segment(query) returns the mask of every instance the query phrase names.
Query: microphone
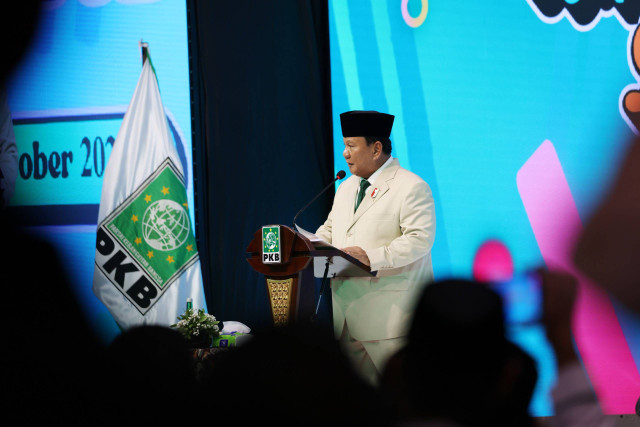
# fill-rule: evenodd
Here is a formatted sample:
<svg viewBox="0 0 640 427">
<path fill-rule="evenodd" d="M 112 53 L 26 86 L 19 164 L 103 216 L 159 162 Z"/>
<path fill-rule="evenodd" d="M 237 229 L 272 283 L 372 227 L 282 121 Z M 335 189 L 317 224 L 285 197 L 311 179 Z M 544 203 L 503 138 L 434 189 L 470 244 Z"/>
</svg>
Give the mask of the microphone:
<svg viewBox="0 0 640 427">
<path fill-rule="evenodd" d="M 292 228 L 294 228 L 295 229 L 297 217 L 310 205 L 321 195 L 331 186 L 337 181 L 343 179 L 346 175 L 346 173 L 342 170 L 340 170 L 337 174 L 335 178 L 324 188 L 306 205 L 296 214 L 293 220 L 293 224 Z"/>
</svg>

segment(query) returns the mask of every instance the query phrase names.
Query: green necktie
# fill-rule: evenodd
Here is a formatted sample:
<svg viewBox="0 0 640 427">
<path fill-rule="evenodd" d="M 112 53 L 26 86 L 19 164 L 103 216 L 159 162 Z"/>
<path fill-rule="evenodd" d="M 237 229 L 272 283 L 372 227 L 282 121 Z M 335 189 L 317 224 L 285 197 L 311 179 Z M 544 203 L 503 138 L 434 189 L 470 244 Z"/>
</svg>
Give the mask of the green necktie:
<svg viewBox="0 0 640 427">
<path fill-rule="evenodd" d="M 364 197 L 366 193 L 366 189 L 370 186 L 370 184 L 366 179 L 362 178 L 361 177 L 360 187 L 355 206 L 354 213 L 358 208 Z"/>
</svg>

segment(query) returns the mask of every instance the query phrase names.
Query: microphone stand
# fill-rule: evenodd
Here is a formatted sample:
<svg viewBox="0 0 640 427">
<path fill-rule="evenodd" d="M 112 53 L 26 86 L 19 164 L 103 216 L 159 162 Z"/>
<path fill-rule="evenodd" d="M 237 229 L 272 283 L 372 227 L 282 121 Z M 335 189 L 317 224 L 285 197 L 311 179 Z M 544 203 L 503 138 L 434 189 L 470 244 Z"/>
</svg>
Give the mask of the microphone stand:
<svg viewBox="0 0 640 427">
<path fill-rule="evenodd" d="M 296 214 L 293 220 L 292 228 L 295 230 L 296 224 L 296 220 L 301 213 L 309 206 L 321 195 L 330 187 L 335 184 L 335 182 L 344 178 L 346 174 L 342 170 L 337 173 L 335 178 L 326 186 L 306 205 Z M 316 321 L 320 304 L 328 281 L 327 278 L 329 269 L 330 259 L 331 258 L 327 258 L 319 296 L 318 301 L 315 312 L 311 317 L 310 320 L 313 324 Z"/>
<path fill-rule="evenodd" d="M 320 305 L 326 286 L 329 267 L 330 261 L 328 257 L 327 259 L 323 276 L 319 295 L 318 300 L 316 307 L 315 313 L 311 316 L 311 322 L 314 323 L 317 319 Z"/>
<path fill-rule="evenodd" d="M 338 176 L 325 187 L 306 205 L 296 214 L 293 220 L 292 228 L 295 230 L 297 217 L 309 206 L 321 195 L 331 186 L 334 185 L 337 180 L 341 179 L 345 176 L 343 174 L 342 177 L 338 175 Z"/>
</svg>

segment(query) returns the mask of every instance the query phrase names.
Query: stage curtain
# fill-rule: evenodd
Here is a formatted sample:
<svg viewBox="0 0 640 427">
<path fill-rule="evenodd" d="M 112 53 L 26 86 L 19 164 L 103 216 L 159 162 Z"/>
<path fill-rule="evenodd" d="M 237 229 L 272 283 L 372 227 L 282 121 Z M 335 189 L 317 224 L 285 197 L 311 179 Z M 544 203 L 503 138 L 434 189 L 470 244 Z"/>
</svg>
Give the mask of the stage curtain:
<svg viewBox="0 0 640 427">
<path fill-rule="evenodd" d="M 333 162 L 329 51 L 328 6 L 326 1 L 281 0 L 277 1 L 236 0 L 232 1 L 188 0 L 188 8 L 191 75 L 196 213 L 196 231 L 209 312 L 221 320 L 240 321 L 255 329 L 271 325 L 271 316 L 264 278 L 253 271 L 246 260 L 245 251 L 256 230 L 266 224 L 282 224 L 291 226 L 294 215 L 333 178 Z M 312 232 L 324 221 L 330 209 L 334 191 L 330 190 L 306 210 L 296 222 Z M 320 313 L 319 324 L 330 322 L 330 308 L 327 297 Z M 317 280 L 314 301 L 319 287 Z"/>
</svg>

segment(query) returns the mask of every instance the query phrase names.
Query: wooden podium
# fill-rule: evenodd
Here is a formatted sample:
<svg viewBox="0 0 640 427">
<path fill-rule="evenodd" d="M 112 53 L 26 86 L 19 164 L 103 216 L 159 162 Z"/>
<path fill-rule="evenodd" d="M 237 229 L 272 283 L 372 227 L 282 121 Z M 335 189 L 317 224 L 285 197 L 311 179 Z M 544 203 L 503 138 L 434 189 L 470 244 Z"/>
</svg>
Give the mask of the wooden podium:
<svg viewBox="0 0 640 427">
<path fill-rule="evenodd" d="M 246 250 L 247 260 L 253 269 L 265 276 L 269 300 L 273 318 L 274 326 L 285 326 L 300 321 L 306 320 L 304 315 L 309 307 L 303 307 L 301 295 L 315 289 L 314 276 L 324 279 L 320 297 L 329 279 L 339 277 L 350 277 L 375 276 L 375 272 L 371 272 L 369 267 L 342 251 L 322 241 L 312 241 L 303 235 L 284 225 L 269 225 L 256 231 Z M 279 236 L 279 246 L 273 240 L 265 244 L 265 228 L 267 232 L 272 229 L 277 229 Z M 267 252 L 269 245 L 279 248 L 279 256 L 270 258 Z"/>
</svg>

